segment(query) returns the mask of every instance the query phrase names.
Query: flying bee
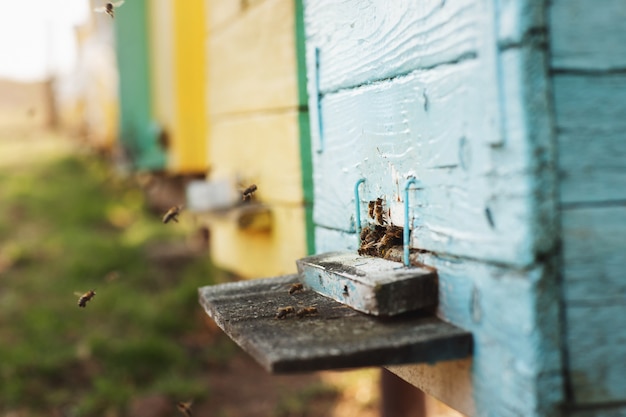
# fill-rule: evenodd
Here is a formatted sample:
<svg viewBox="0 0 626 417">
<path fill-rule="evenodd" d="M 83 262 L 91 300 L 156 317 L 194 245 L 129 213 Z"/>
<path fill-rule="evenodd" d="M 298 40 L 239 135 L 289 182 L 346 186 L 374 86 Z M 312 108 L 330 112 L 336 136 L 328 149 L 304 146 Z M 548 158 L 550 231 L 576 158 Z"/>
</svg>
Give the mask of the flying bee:
<svg viewBox="0 0 626 417">
<path fill-rule="evenodd" d="M 245 201 L 249 200 L 257 189 L 257 185 L 255 184 L 253 184 L 251 185 L 242 191 L 242 199 Z"/>
<path fill-rule="evenodd" d="M 374 212 L 376 222 L 382 225 L 386 224 L 385 215 L 383 207 L 383 200 L 382 198 L 378 198 L 375 203 Z"/>
<path fill-rule="evenodd" d="M 178 206 L 174 206 L 167 211 L 163 217 L 162 221 L 166 224 L 171 220 L 178 222 L 178 216 L 183 208 L 183 206 L 181 205 L 176 205 Z"/>
<path fill-rule="evenodd" d="M 106 13 L 112 18 L 114 18 L 114 9 L 120 7 L 124 2 L 124 0 L 119 0 L 121 1 L 113 2 L 108 2 L 104 5 L 106 6 L 99 7 L 94 9 L 95 12 L 102 13 Z"/>
<path fill-rule="evenodd" d="M 192 403 L 192 401 L 187 401 L 189 402 L 179 402 L 177 403 L 177 407 L 180 412 L 187 417 L 192 417 L 191 407 Z"/>
<path fill-rule="evenodd" d="M 312 306 L 308 307 L 306 307 L 299 309 L 296 313 L 297 318 L 302 318 L 309 315 L 313 315 L 318 313 L 318 311 L 316 307 Z"/>
<path fill-rule="evenodd" d="M 78 293 L 74 293 L 80 297 L 78 301 L 78 306 L 82 308 L 85 308 L 88 301 L 89 301 L 96 295 L 95 290 L 91 290 L 83 294 Z"/>
<path fill-rule="evenodd" d="M 292 295 L 297 292 L 302 291 L 303 291 L 304 288 L 302 283 L 293 283 L 290 288 L 288 292 L 291 296 Z"/>
<path fill-rule="evenodd" d="M 288 314 L 293 313 L 295 312 L 295 308 L 292 306 L 287 306 L 285 307 L 281 307 L 277 309 L 277 313 L 275 317 L 277 319 L 281 319 L 285 318 Z"/>
</svg>

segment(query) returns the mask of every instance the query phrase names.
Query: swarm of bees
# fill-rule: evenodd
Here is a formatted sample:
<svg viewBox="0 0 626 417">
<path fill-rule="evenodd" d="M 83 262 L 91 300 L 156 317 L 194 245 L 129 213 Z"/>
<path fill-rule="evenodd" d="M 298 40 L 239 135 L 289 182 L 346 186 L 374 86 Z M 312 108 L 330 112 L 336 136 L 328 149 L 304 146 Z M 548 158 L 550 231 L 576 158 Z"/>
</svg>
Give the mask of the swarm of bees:
<svg viewBox="0 0 626 417">
<path fill-rule="evenodd" d="M 243 201 L 247 201 L 252 198 L 252 197 L 254 193 L 257 189 L 257 185 L 255 184 L 253 184 L 243 190 L 242 193 L 242 199 Z"/>
<path fill-rule="evenodd" d="M 368 215 L 375 222 L 367 226 L 362 229 L 360 237 L 361 244 L 358 250 L 359 255 L 364 255 L 375 256 L 384 258 L 390 248 L 402 244 L 403 232 L 403 228 L 393 225 L 388 225 L 383 206 L 383 199 L 379 198 L 368 203 Z"/>
<path fill-rule="evenodd" d="M 178 216 L 183 208 L 183 205 L 178 205 L 170 208 L 164 215 L 162 220 L 164 224 L 166 224 L 172 220 L 175 222 L 178 222 Z"/>
<path fill-rule="evenodd" d="M 78 306 L 82 308 L 85 308 L 88 302 L 96 295 L 95 290 L 91 290 L 83 294 L 77 293 L 75 294 L 80 296 L 78 302 Z"/>
<path fill-rule="evenodd" d="M 108 14 L 111 18 L 114 18 L 114 9 L 119 7 L 124 4 L 124 0 L 119 0 L 121 1 L 113 2 L 108 2 L 104 5 L 106 6 L 99 7 L 94 9 L 95 12 Z"/>
</svg>

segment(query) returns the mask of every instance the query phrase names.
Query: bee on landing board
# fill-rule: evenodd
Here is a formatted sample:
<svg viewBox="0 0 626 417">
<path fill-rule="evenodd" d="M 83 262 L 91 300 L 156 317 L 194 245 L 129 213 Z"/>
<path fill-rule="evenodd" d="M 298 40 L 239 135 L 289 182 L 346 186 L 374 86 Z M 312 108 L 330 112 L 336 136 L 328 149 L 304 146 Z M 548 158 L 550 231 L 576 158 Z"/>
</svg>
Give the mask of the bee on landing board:
<svg viewBox="0 0 626 417">
<path fill-rule="evenodd" d="M 191 407 L 192 403 L 192 401 L 187 401 L 189 402 L 179 402 L 177 403 L 177 407 L 180 412 L 187 417 L 192 417 Z"/>
<path fill-rule="evenodd" d="M 124 2 L 124 0 L 119 0 L 121 1 L 113 2 L 108 2 L 104 5 L 106 6 L 99 7 L 94 9 L 95 12 L 102 13 L 106 13 L 112 18 L 114 18 L 114 9 L 120 7 Z"/>
<path fill-rule="evenodd" d="M 96 295 L 95 290 L 91 290 L 83 294 L 77 293 L 74 294 L 81 296 L 80 297 L 78 301 L 78 306 L 82 308 L 85 308 L 87 303 L 88 302 Z"/>
<path fill-rule="evenodd" d="M 299 309 L 296 313 L 297 318 L 302 318 L 309 315 L 313 315 L 317 314 L 318 311 L 316 307 L 312 306 L 308 307 L 306 307 Z"/>
<path fill-rule="evenodd" d="M 170 221 L 172 220 L 176 222 L 178 222 L 178 216 L 183 208 L 183 206 L 182 205 L 178 205 L 169 209 L 164 215 L 162 220 L 164 224 L 166 224 Z"/>
<path fill-rule="evenodd" d="M 242 199 L 245 201 L 249 200 L 257 189 L 257 185 L 255 184 L 253 184 L 251 185 L 242 191 Z"/>
<path fill-rule="evenodd" d="M 292 295 L 297 292 L 302 291 L 303 291 L 304 288 L 302 283 L 293 283 L 290 288 L 288 292 L 291 296 Z"/>
<path fill-rule="evenodd" d="M 285 318 L 288 314 L 293 313 L 295 312 L 295 308 L 292 306 L 287 306 L 285 307 L 281 307 L 277 309 L 277 313 L 275 317 L 277 319 L 281 319 Z"/>
</svg>

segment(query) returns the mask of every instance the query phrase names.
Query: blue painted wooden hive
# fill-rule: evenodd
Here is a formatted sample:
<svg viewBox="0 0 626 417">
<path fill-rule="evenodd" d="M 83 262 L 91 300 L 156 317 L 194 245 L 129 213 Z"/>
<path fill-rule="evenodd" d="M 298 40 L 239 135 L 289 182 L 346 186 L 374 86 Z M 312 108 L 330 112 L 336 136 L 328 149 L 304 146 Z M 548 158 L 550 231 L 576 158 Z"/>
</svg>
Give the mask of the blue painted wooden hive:
<svg viewBox="0 0 626 417">
<path fill-rule="evenodd" d="M 517 1 L 437 0 L 416 2 L 304 0 L 307 75 L 313 156 L 315 247 L 317 253 L 357 249 L 353 185 L 365 177 L 360 194 L 361 218 L 367 218 L 367 203 L 381 197 L 390 223 L 404 227 L 402 186 L 409 177 L 418 181 L 410 190 L 409 225 L 414 259 L 437 269 L 439 280 L 439 317 L 474 333 L 474 359 L 430 365 L 391 367 L 394 372 L 467 414 L 481 416 L 626 416 L 626 270 L 626 6 L 619 0 L 598 3 L 591 0 Z"/>
</svg>

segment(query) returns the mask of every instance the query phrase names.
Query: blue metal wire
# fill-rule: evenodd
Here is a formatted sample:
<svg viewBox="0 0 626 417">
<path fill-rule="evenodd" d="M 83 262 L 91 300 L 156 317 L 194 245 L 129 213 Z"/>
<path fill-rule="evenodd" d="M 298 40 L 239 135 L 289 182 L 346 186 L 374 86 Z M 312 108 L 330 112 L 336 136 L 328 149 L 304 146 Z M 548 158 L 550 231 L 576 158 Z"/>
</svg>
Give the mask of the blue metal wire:
<svg viewBox="0 0 626 417">
<path fill-rule="evenodd" d="M 365 182 L 365 178 L 361 178 L 354 184 L 355 206 L 356 213 L 355 218 L 356 228 L 358 244 L 357 245 L 357 249 L 360 245 L 361 223 L 360 207 L 360 203 L 359 186 Z"/>
<path fill-rule="evenodd" d="M 404 251 L 403 256 L 404 264 L 407 268 L 410 264 L 409 256 L 410 234 L 409 213 L 409 187 L 412 185 L 417 183 L 418 181 L 415 177 L 411 177 L 413 178 L 408 179 L 404 186 L 404 218 L 403 241 L 403 249 Z"/>
</svg>

